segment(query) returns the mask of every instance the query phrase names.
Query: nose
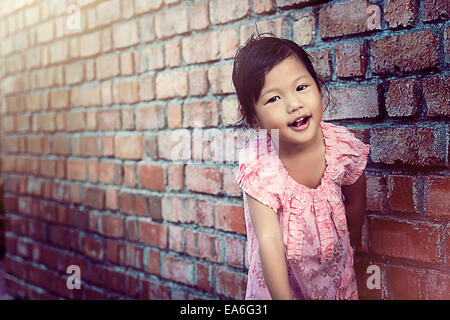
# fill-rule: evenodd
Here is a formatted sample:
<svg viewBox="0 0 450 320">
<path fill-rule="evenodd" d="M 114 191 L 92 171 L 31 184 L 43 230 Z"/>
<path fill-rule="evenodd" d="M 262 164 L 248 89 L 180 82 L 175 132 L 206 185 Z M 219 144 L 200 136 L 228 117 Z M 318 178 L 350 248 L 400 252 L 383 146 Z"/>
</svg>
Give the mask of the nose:
<svg viewBox="0 0 450 320">
<path fill-rule="evenodd" d="M 287 104 L 288 113 L 290 113 L 294 112 L 299 108 L 303 107 L 303 103 L 297 92 L 295 92 L 288 97 Z"/>
</svg>

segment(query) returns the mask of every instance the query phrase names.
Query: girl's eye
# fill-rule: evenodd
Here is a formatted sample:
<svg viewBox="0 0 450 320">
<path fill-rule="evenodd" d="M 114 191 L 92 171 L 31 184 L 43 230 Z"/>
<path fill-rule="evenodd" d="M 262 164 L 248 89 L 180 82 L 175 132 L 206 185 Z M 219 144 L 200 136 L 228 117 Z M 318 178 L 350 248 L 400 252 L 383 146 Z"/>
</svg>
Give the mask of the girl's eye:
<svg viewBox="0 0 450 320">
<path fill-rule="evenodd" d="M 272 103 L 278 100 L 280 98 L 277 96 L 275 96 L 271 98 L 265 103 L 267 104 L 268 103 Z"/>
<path fill-rule="evenodd" d="M 306 89 L 307 85 L 300 85 L 298 86 L 297 86 L 296 90 L 298 91 L 302 91 Z"/>
</svg>

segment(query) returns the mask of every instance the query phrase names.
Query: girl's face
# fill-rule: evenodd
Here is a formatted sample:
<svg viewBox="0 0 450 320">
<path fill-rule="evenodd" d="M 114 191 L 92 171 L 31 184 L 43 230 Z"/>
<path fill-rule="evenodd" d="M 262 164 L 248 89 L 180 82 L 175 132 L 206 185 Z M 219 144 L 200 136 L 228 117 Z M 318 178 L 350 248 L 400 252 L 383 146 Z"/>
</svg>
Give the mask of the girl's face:
<svg viewBox="0 0 450 320">
<path fill-rule="evenodd" d="M 316 83 L 301 61 L 295 56 L 290 56 L 273 67 L 266 75 L 264 85 L 261 91 L 261 94 L 255 106 L 257 121 L 256 128 L 267 129 L 279 129 L 279 149 L 280 155 L 293 155 L 298 153 L 317 143 L 320 129 L 320 123 L 322 119 L 322 96 Z M 289 125 L 300 117 L 310 117 L 306 129 L 300 130 Z"/>
</svg>

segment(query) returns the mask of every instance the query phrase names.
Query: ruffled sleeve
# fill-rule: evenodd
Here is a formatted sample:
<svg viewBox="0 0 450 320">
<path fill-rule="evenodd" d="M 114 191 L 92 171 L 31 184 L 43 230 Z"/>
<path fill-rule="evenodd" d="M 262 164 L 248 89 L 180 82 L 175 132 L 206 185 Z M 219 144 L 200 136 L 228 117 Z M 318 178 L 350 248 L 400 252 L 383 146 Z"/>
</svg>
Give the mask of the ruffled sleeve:
<svg viewBox="0 0 450 320">
<path fill-rule="evenodd" d="M 281 193 L 283 189 L 283 179 L 277 167 L 271 161 L 266 161 L 264 157 L 255 157 L 251 154 L 251 148 L 245 148 L 240 152 L 239 159 L 239 169 L 235 177 L 236 181 L 242 190 L 263 204 L 267 206 L 277 213 L 281 206 Z"/>
<path fill-rule="evenodd" d="M 343 185 L 351 185 L 355 183 L 361 175 L 366 167 L 368 155 L 370 150 L 370 144 L 365 144 L 355 137 L 355 136 L 350 130 L 340 125 L 336 131 L 337 149 L 338 158 L 337 163 L 344 171 L 341 183 Z"/>
</svg>

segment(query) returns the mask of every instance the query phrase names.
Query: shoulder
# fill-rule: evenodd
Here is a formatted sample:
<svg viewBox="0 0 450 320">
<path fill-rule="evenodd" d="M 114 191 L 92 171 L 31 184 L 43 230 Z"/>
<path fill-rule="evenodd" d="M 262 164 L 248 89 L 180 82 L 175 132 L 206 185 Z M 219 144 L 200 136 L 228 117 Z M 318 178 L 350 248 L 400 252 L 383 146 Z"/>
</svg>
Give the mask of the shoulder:
<svg viewBox="0 0 450 320">
<path fill-rule="evenodd" d="M 347 127 L 324 122 L 324 126 L 326 133 L 334 146 L 334 153 L 341 155 L 359 155 L 368 152 L 370 145 L 364 143 L 356 137 L 354 133 L 350 131 Z"/>
</svg>

